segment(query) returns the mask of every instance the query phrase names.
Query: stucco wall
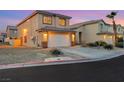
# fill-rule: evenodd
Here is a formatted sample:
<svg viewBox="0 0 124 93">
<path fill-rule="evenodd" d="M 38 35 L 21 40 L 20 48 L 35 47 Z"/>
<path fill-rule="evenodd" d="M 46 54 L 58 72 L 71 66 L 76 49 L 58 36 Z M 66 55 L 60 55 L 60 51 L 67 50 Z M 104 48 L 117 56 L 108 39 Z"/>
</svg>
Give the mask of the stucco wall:
<svg viewBox="0 0 124 93">
<path fill-rule="evenodd" d="M 38 19 L 39 27 L 49 26 L 54 27 L 56 27 L 65 28 L 69 26 L 69 19 L 66 19 L 66 26 L 60 26 L 59 23 L 59 17 L 56 17 L 52 16 L 52 24 L 48 25 L 49 24 L 43 24 L 43 16 L 45 16 L 41 14 L 37 15 L 39 16 L 39 21 Z"/>
<path fill-rule="evenodd" d="M 39 28 L 38 25 L 39 27 L 38 22 L 38 14 L 34 16 L 28 20 L 17 27 L 18 31 L 18 38 L 21 38 L 23 35 L 23 30 L 26 29 L 27 31 L 27 43 L 24 43 L 23 41 L 23 45 L 28 46 L 37 46 L 36 42 L 34 43 L 32 39 L 33 37 L 37 37 L 37 32 L 35 31 Z"/>
<path fill-rule="evenodd" d="M 82 32 L 82 39 L 81 37 L 82 43 L 87 43 L 94 42 L 99 40 L 103 40 L 103 36 L 98 35 L 96 34 L 100 31 L 99 27 L 99 23 L 95 23 L 97 24 L 91 24 L 79 27 L 80 28 L 75 29 L 76 32 L 77 30 L 76 34 L 77 40 L 76 38 L 78 44 L 79 42 L 79 32 Z"/>
<path fill-rule="evenodd" d="M 83 32 L 84 36 L 84 40 L 86 43 L 93 42 L 100 40 L 103 40 L 103 37 L 99 35 L 96 34 L 99 32 L 99 24 L 97 23 L 95 24 L 86 25 L 84 29 L 85 29 Z"/>
</svg>

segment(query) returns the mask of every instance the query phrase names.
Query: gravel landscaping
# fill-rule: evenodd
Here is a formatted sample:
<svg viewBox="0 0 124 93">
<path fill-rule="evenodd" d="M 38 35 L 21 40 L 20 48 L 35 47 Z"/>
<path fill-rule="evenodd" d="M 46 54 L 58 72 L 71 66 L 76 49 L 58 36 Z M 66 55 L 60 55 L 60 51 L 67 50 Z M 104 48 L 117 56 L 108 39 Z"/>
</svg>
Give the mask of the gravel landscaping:
<svg viewBox="0 0 124 93">
<path fill-rule="evenodd" d="M 33 48 L 0 48 L 0 65 L 11 64 L 18 63 L 37 62 L 42 62 L 47 58 L 51 58 L 56 56 L 51 55 L 49 51 L 52 49 L 47 49 Z M 75 54 L 68 53 L 64 53 L 64 54 L 60 56 L 61 58 L 61 56 L 63 57 L 67 57 L 76 58 L 74 59 L 79 58 L 83 58 L 83 57 L 75 55 Z"/>
</svg>

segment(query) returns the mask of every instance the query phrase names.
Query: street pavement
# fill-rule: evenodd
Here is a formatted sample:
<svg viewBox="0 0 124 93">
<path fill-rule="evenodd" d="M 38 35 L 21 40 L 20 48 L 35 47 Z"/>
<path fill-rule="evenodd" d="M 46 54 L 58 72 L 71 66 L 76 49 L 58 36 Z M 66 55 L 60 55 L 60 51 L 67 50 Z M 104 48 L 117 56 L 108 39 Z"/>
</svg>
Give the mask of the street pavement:
<svg viewBox="0 0 124 93">
<path fill-rule="evenodd" d="M 124 56 L 120 56 L 118 57 L 106 60 L 93 62 L 80 63 L 66 64 L 57 65 L 41 66 L 30 67 L 18 68 L 6 69 L 0 70 L 0 81 L 3 82 L 123 82 L 124 80 Z"/>
</svg>

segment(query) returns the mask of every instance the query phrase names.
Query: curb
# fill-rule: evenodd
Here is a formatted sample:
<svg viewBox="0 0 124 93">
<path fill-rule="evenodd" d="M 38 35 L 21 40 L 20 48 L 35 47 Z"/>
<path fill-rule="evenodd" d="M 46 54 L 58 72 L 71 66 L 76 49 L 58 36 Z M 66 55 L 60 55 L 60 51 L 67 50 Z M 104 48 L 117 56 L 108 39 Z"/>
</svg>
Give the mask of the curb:
<svg viewBox="0 0 124 93">
<path fill-rule="evenodd" d="M 9 69 L 16 68 L 29 67 L 42 66 L 56 65 L 69 64 L 79 63 L 90 62 L 94 62 L 99 61 L 106 60 L 118 57 L 124 55 L 124 53 L 123 53 L 116 55 L 112 55 L 108 57 L 101 58 L 87 59 L 72 60 L 68 60 L 54 61 L 53 63 L 53 60 L 50 64 L 50 62 L 38 62 L 34 63 L 36 62 L 30 64 L 29 62 L 29 64 L 25 63 L 12 64 L 4 65 L 0 65 L 0 69 Z"/>
</svg>

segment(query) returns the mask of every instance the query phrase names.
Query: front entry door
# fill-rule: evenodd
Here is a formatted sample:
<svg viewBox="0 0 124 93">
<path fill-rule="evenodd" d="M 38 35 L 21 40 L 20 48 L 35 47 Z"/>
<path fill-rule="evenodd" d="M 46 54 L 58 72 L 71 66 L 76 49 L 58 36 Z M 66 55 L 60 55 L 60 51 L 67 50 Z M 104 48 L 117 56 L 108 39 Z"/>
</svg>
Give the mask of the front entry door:
<svg viewBox="0 0 124 93">
<path fill-rule="evenodd" d="M 21 43 L 21 47 L 23 44 L 23 37 L 20 37 Z"/>
<path fill-rule="evenodd" d="M 82 42 L 82 32 L 79 32 L 79 44 L 83 43 Z"/>
</svg>

